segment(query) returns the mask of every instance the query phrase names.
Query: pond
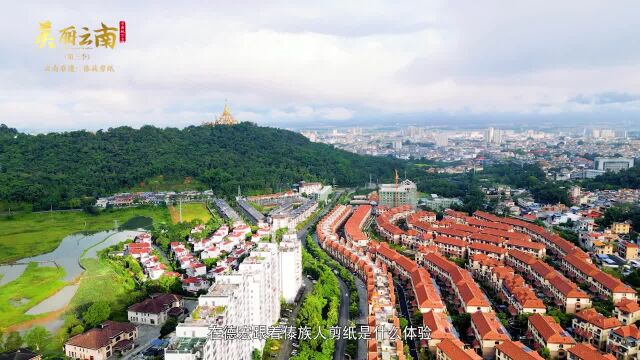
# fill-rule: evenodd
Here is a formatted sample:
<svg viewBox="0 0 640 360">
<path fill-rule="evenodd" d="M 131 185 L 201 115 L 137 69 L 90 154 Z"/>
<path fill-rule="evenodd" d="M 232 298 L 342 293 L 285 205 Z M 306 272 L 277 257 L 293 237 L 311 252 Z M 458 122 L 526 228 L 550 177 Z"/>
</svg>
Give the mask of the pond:
<svg viewBox="0 0 640 360">
<path fill-rule="evenodd" d="M 41 266 L 59 266 L 65 269 L 65 281 L 72 281 L 82 274 L 83 270 L 79 263 L 81 258 L 89 258 L 96 257 L 97 252 L 108 247 L 133 238 L 141 231 L 124 230 L 126 231 L 105 231 L 92 234 L 76 234 L 65 237 L 60 244 L 53 252 L 23 259 L 16 264 L 0 266 L 0 274 L 4 275 L 0 279 L 0 286 L 16 279 L 22 274 L 30 262 L 36 262 Z M 37 315 L 54 312 L 65 308 L 74 296 L 80 284 L 69 284 L 55 294 L 39 303 L 27 311 L 26 315 Z M 58 314 L 43 319 L 37 323 L 52 331 L 56 330 L 64 323 Z M 129 226 L 145 223 L 145 218 L 141 217 Z"/>
<path fill-rule="evenodd" d="M 0 279 L 0 286 L 17 279 L 24 271 L 30 262 L 37 262 L 41 266 L 56 266 L 63 267 L 65 271 L 65 281 L 71 281 L 79 276 L 82 272 L 82 268 L 80 267 L 79 260 L 84 251 L 87 250 L 86 256 L 91 257 L 95 257 L 96 252 L 107 247 L 136 236 L 140 232 L 136 231 L 105 231 L 92 234 L 76 234 L 65 237 L 57 248 L 53 252 L 19 260 L 16 264 L 6 265 L 0 265 L 0 272 L 3 276 Z"/>
</svg>

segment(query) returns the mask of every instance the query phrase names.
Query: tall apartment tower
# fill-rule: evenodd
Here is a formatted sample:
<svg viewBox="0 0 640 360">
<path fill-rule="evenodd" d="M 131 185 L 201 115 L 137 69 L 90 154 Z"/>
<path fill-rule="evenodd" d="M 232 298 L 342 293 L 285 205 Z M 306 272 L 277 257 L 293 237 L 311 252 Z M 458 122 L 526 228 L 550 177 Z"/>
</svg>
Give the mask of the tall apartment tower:
<svg viewBox="0 0 640 360">
<path fill-rule="evenodd" d="M 407 179 L 397 184 L 380 184 L 378 194 L 379 192 L 379 204 L 389 207 L 393 207 L 403 205 L 410 205 L 413 207 L 417 206 L 417 185 L 411 181 Z"/>
</svg>

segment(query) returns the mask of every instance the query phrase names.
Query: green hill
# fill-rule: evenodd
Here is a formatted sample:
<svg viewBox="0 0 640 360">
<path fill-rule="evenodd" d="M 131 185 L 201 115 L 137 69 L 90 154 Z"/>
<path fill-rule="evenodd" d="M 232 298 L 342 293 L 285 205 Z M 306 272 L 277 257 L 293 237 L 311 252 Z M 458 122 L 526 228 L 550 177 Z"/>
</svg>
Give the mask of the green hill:
<svg viewBox="0 0 640 360">
<path fill-rule="evenodd" d="M 193 126 L 182 129 L 147 126 L 137 129 L 122 127 L 95 132 L 79 131 L 33 135 L 19 133 L 1 124 L 0 129 L 0 202 L 18 204 L 31 203 L 34 209 L 77 207 L 98 197 L 129 189 L 146 188 L 143 182 L 161 178 L 168 184 L 183 184 L 186 179 L 204 187 L 213 189 L 219 196 L 230 196 L 236 193 L 239 185 L 244 193 L 270 192 L 285 189 L 298 180 L 331 182 L 335 179 L 337 184 L 343 186 L 363 185 L 371 176 L 390 181 L 394 168 L 403 169 L 406 163 L 396 159 L 357 155 L 323 144 L 313 143 L 298 133 L 274 128 L 260 127 L 249 122 L 232 126 Z"/>
</svg>

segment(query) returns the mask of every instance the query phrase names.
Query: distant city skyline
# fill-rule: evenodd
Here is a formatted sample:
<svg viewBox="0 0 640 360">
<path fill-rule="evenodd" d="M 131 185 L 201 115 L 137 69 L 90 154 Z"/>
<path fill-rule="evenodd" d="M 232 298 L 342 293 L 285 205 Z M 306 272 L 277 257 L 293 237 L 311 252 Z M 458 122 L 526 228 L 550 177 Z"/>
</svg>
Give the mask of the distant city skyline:
<svg viewBox="0 0 640 360">
<path fill-rule="evenodd" d="M 508 3 L 495 1 L 452 4 L 444 1 L 371 1 L 306 3 L 286 1 L 261 2 L 250 0 L 236 3 L 195 1 L 180 4 L 164 0 L 136 2 L 114 1 L 107 7 L 97 3 L 31 1 L 7 4 L 5 11 L 12 15 L 0 24 L 0 30 L 7 35 L 0 46 L 0 122 L 27 132 L 40 132 L 145 125 L 183 127 L 215 120 L 221 113 L 226 100 L 237 121 L 250 121 L 262 125 L 299 129 L 314 126 L 403 125 L 429 126 L 441 124 L 461 127 L 574 125 L 599 126 L 634 126 L 640 114 L 640 49 L 631 45 L 640 33 L 635 21 L 640 3 L 629 1 L 606 3 L 594 1 L 568 1 L 561 4 L 531 1 Z M 117 27 L 120 20 L 127 23 L 127 40 L 113 49 L 75 50 L 75 54 L 90 53 L 89 63 L 113 65 L 115 73 L 57 73 L 45 71 L 46 65 L 64 63 L 70 50 L 38 48 L 39 23 L 51 20 L 53 37 L 58 44 L 59 29 L 71 25 L 96 29 L 102 23 Z"/>
</svg>

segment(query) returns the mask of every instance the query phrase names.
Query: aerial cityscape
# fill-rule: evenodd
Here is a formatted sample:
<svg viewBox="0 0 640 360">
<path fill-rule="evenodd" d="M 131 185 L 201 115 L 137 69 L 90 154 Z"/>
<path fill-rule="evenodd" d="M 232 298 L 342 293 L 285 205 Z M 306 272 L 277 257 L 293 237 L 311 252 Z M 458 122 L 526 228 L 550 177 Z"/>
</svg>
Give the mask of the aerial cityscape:
<svg viewBox="0 0 640 360">
<path fill-rule="evenodd" d="M 640 122 L 639 55 L 628 39 L 636 38 L 639 4 L 586 2 L 451 3 L 437 1 L 296 3 L 292 1 L 223 3 L 140 2 L 105 6 L 63 1 L 55 11 L 50 3 L 36 1 L 7 5 L 13 16 L 0 23 L 11 49 L 0 47 L 0 209 L 0 360 L 343 360 L 635 360 L 640 358 Z"/>
</svg>

